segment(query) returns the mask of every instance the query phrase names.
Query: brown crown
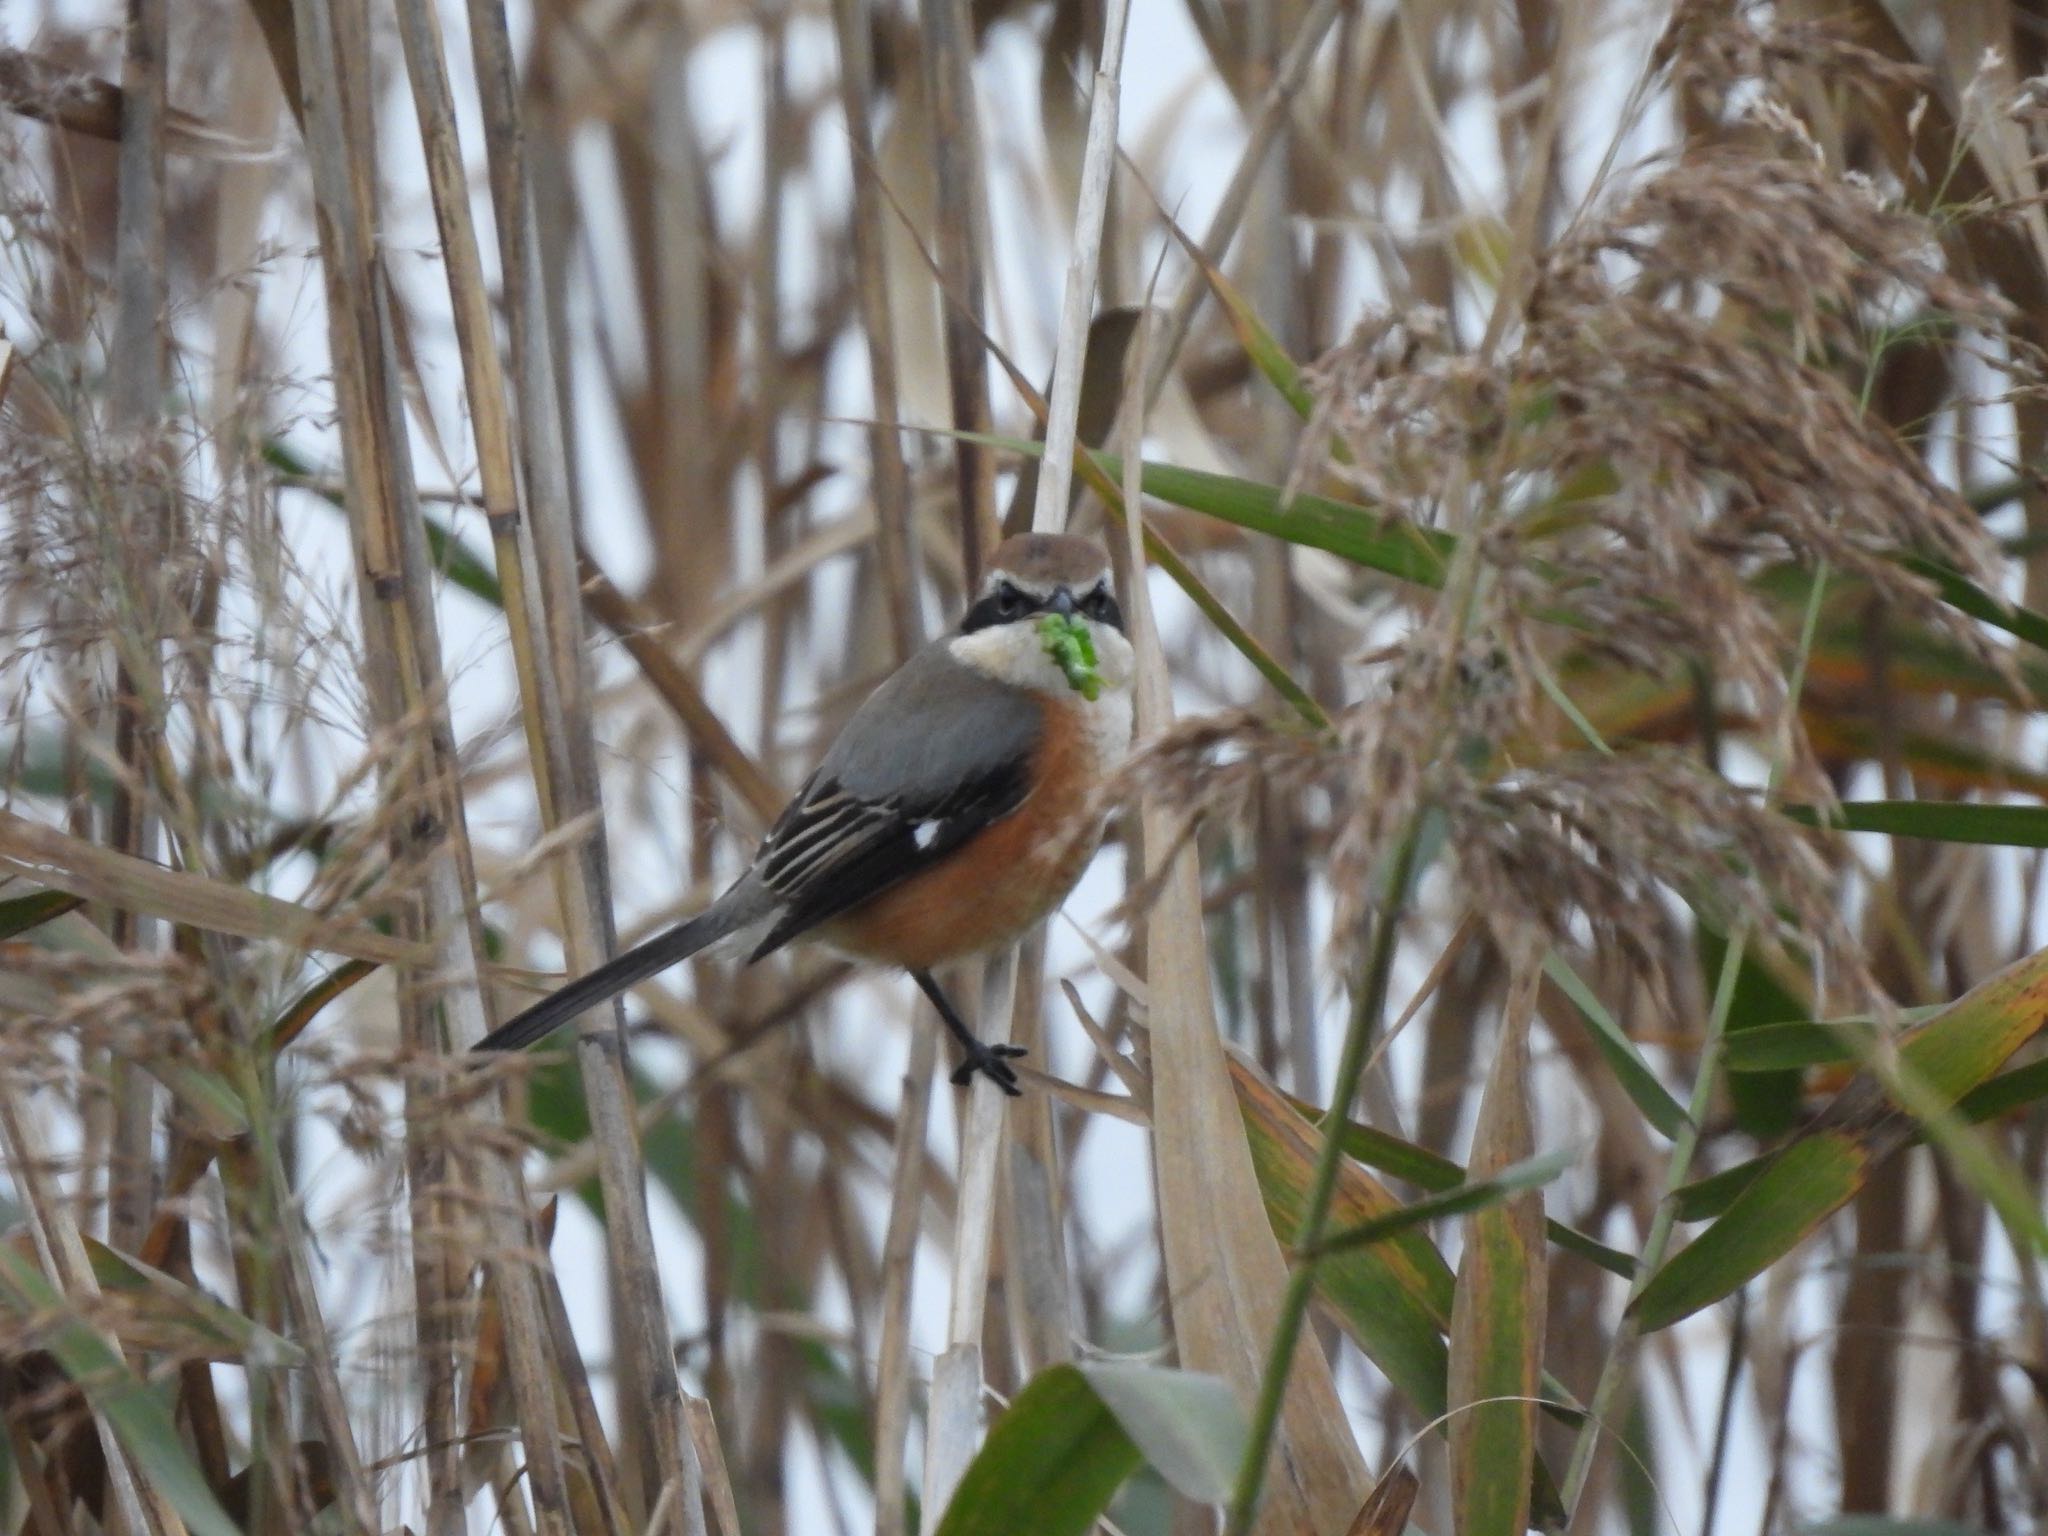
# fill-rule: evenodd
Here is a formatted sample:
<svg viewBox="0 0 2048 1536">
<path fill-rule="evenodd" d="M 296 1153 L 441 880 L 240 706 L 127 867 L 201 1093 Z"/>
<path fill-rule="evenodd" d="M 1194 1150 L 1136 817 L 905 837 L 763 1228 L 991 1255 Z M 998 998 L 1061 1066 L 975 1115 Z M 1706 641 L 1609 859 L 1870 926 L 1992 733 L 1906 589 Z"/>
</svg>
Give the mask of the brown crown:
<svg viewBox="0 0 2048 1536">
<path fill-rule="evenodd" d="M 1093 584 L 1109 567 L 1103 547 L 1088 538 L 1061 534 L 1026 533 L 1006 539 L 992 553 L 988 562 L 989 577 L 1004 576 L 1025 587 L 1044 591 L 1062 585 L 1077 593 Z"/>
</svg>

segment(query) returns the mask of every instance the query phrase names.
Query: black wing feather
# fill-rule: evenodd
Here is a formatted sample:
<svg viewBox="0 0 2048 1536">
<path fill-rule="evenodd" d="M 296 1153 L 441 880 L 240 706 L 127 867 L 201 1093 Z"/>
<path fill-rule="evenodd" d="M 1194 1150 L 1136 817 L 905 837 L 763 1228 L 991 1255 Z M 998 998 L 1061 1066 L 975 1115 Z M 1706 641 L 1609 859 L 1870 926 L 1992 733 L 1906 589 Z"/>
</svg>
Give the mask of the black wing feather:
<svg viewBox="0 0 2048 1536">
<path fill-rule="evenodd" d="M 1020 757 L 1001 763 L 937 796 L 864 800 L 851 795 L 834 780 L 814 776 L 771 830 L 757 858 L 756 869 L 767 886 L 785 902 L 780 916 L 749 957 L 753 961 L 949 855 L 980 831 L 1015 810 L 1029 793 L 1029 759 Z"/>
</svg>

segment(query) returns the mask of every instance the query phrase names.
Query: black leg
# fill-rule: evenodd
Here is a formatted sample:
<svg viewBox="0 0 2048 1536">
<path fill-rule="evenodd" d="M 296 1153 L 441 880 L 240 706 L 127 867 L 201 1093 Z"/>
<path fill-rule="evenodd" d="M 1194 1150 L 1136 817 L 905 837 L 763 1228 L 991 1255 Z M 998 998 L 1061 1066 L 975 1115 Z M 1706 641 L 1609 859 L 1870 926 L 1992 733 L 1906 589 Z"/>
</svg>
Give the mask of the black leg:
<svg viewBox="0 0 2048 1536">
<path fill-rule="evenodd" d="M 1021 1093 L 1015 1073 L 1008 1060 L 1026 1055 L 1025 1048 L 1009 1044 L 987 1045 L 980 1041 L 956 1012 L 929 971 L 913 971 L 912 975 L 962 1049 L 964 1062 L 950 1077 L 955 1085 L 966 1085 L 977 1071 L 985 1075 L 1006 1094 L 1019 1097 Z"/>
</svg>

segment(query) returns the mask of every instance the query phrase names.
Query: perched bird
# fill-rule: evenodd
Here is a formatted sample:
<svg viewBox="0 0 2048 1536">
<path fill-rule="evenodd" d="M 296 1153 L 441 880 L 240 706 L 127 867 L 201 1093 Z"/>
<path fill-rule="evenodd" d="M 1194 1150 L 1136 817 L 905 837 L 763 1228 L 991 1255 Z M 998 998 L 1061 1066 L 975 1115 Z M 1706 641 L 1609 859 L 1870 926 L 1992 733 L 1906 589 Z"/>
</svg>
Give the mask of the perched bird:
<svg viewBox="0 0 2048 1536">
<path fill-rule="evenodd" d="M 978 1070 L 1015 1095 L 1014 1047 L 980 1042 L 931 975 L 943 963 L 1001 947 L 1018 938 L 1062 901 L 1091 859 L 1101 834 L 1094 790 L 1130 745 L 1132 654 L 1102 548 L 1074 535 L 1024 534 L 1005 541 L 992 553 L 985 581 L 957 629 L 920 649 L 861 705 L 765 837 L 746 872 L 707 909 L 568 984 L 488 1035 L 478 1050 L 521 1048 L 645 978 L 736 935 L 749 945 L 748 964 L 801 936 L 910 973 L 959 1043 L 964 1059 L 951 1080 L 963 1084 Z"/>
</svg>

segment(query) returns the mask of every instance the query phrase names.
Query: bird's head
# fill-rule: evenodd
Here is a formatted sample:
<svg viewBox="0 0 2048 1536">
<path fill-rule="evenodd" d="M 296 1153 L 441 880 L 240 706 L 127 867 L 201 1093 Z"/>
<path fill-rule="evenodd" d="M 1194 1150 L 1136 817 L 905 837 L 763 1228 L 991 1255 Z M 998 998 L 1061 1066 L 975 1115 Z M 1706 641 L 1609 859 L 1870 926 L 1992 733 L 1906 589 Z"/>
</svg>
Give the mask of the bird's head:
<svg viewBox="0 0 2048 1536">
<path fill-rule="evenodd" d="M 982 586 L 962 620 L 952 646 L 956 655 L 1005 681 L 1051 693 L 1077 693 L 1092 701 L 1102 691 L 1128 689 L 1133 661 L 1104 549 L 1092 541 L 1078 536 L 1031 533 L 1008 538 L 993 551 Z"/>
</svg>

